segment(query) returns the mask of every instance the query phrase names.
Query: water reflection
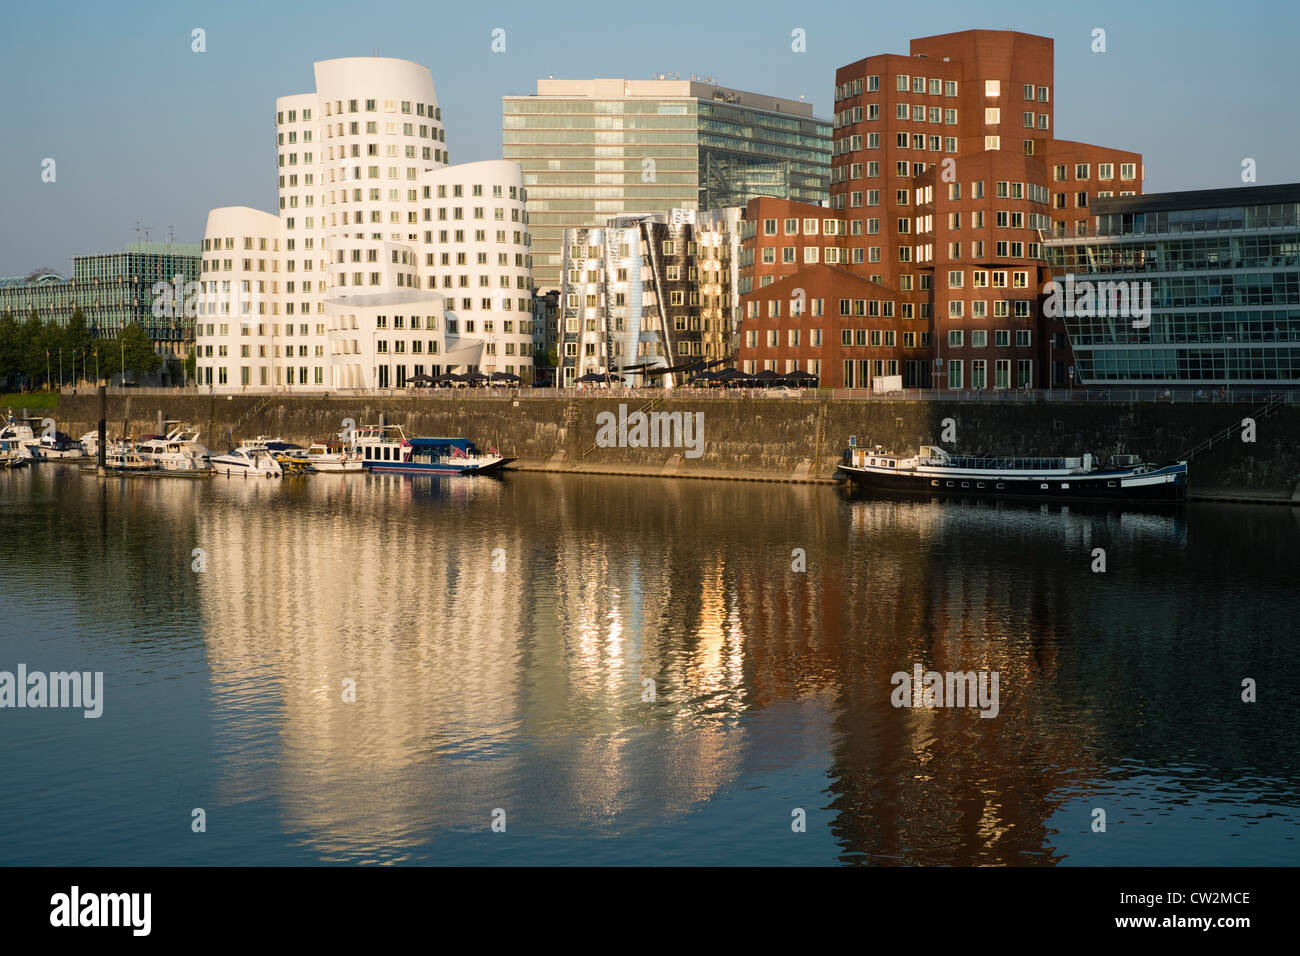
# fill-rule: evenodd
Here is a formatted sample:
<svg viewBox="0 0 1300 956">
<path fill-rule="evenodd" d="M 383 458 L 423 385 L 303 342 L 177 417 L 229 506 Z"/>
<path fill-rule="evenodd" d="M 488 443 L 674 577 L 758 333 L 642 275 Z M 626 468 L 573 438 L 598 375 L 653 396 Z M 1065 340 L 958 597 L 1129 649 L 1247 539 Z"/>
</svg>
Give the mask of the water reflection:
<svg viewBox="0 0 1300 956">
<path fill-rule="evenodd" d="M 0 566 L 6 591 L 56 570 L 67 580 L 56 599 L 107 636 L 131 633 L 124 656 L 155 640 L 173 649 L 193 640 L 208 682 L 210 714 L 189 718 L 213 776 L 214 803 L 233 813 L 274 806 L 267 842 L 314 859 L 377 862 L 467 860 L 498 807 L 535 861 L 553 859 L 560 836 L 587 860 L 749 860 L 776 858 L 868 863 L 1025 864 L 1178 860 L 1175 842 L 1151 860 L 1134 841 L 1090 841 L 1088 809 L 1106 799 L 1114 820 L 1213 798 L 1222 815 L 1194 831 L 1237 852 L 1286 857 L 1296 838 L 1295 714 L 1276 703 L 1240 704 L 1240 676 L 1264 676 L 1277 689 L 1293 678 L 1297 523 L 1282 509 L 1196 507 L 1162 515 L 974 502 L 870 501 L 816 487 L 512 474 L 500 480 L 325 475 L 282 481 L 98 482 L 56 469 L 0 478 L 0 515 L 21 537 L 62 541 L 60 549 L 25 565 L 10 533 Z M 1002 678 L 999 717 L 982 720 L 974 710 L 893 708 L 890 676 L 918 664 L 937 671 L 997 670 Z M 826 840 L 789 848 L 791 806 L 821 814 Z M 177 626 L 141 636 L 128 623 L 142 613 Z M 1263 814 L 1272 820 L 1267 838 L 1239 839 Z M 192 548 L 206 550 L 207 573 L 190 571 Z M 1107 571 L 1093 572 L 1094 549 L 1106 550 Z"/>
</svg>

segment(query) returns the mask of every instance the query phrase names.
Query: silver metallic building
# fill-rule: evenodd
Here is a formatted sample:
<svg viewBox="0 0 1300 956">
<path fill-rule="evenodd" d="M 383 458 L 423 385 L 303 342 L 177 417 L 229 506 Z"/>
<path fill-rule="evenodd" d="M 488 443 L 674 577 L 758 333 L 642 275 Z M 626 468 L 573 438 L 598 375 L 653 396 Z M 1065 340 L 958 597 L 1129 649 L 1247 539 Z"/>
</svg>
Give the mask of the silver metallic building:
<svg viewBox="0 0 1300 956">
<path fill-rule="evenodd" d="M 605 375 L 629 385 L 649 382 L 671 386 L 681 381 L 678 373 L 657 374 L 652 370 L 718 362 L 734 355 L 739 309 L 736 275 L 739 250 L 741 208 L 701 212 L 678 208 L 665 213 L 615 217 L 604 227 L 565 230 L 562 248 L 564 265 L 557 314 L 560 385 L 570 385 L 586 374 Z"/>
</svg>

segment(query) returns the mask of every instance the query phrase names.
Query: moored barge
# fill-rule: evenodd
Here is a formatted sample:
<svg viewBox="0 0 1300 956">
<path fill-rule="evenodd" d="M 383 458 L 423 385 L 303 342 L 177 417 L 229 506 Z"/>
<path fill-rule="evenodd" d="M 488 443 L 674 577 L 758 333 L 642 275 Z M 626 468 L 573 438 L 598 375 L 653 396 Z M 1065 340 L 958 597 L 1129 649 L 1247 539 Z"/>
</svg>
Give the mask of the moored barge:
<svg viewBox="0 0 1300 956">
<path fill-rule="evenodd" d="M 1102 468 L 1090 453 L 1075 458 L 1007 458 L 991 456 L 954 456 L 938 446 L 921 446 L 916 456 L 897 456 L 878 445 L 871 448 L 852 446 L 845 451 L 839 467 L 855 485 L 868 490 L 950 496 L 1178 502 L 1187 498 L 1188 466 L 1186 460 L 1158 467 L 1140 461 L 1134 456 L 1115 456 Z"/>
</svg>

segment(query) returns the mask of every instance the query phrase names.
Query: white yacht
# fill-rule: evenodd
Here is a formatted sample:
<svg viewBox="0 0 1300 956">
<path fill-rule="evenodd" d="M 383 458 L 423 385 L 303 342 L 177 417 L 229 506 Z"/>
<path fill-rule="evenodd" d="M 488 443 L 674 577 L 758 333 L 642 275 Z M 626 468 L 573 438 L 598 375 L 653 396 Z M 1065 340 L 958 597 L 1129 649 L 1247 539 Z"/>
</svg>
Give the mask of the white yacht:
<svg viewBox="0 0 1300 956">
<path fill-rule="evenodd" d="M 45 461 L 79 459 L 85 457 L 85 451 L 80 442 L 72 440 L 69 436 L 61 432 L 57 432 L 53 435 L 45 435 L 26 444 L 36 460 Z"/>
<path fill-rule="evenodd" d="M 244 441 L 240 446 L 223 455 L 214 455 L 210 457 L 211 468 L 217 473 L 229 476 L 236 474 L 251 475 L 264 475 L 268 477 L 279 477 L 283 475 L 283 468 L 272 452 L 264 445 Z"/>
<path fill-rule="evenodd" d="M 206 471 L 211 469 L 209 448 L 198 442 L 199 430 L 187 430 L 177 427 L 162 438 L 155 437 L 136 443 L 136 450 L 150 457 L 162 471 Z"/>
<path fill-rule="evenodd" d="M 98 448 L 98 430 L 96 429 L 83 435 L 80 439 L 80 442 L 86 455 L 93 458 L 97 458 Z"/>
<path fill-rule="evenodd" d="M 39 439 L 33 425 L 39 427 L 41 419 L 15 419 L 11 410 L 6 421 L 0 428 L 0 441 L 15 444 L 18 455 L 28 461 L 36 460 L 36 456 L 33 446 L 39 444 Z"/>
<path fill-rule="evenodd" d="M 306 458 L 312 470 L 327 473 L 351 473 L 364 471 L 364 460 L 360 449 L 340 439 L 315 442 L 307 449 Z"/>
</svg>

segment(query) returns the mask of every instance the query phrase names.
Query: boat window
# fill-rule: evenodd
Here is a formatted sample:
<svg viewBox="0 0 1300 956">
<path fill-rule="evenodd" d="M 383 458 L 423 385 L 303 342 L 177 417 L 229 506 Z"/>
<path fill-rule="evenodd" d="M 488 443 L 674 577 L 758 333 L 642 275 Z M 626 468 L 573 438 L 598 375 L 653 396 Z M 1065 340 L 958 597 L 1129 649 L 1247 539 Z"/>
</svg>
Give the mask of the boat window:
<svg viewBox="0 0 1300 956">
<path fill-rule="evenodd" d="M 947 481 L 946 484 L 947 487 L 954 487 L 954 482 L 952 481 Z"/>
<path fill-rule="evenodd" d="M 1114 481 L 1108 481 L 1108 487 L 1116 487 L 1116 482 Z"/>
<path fill-rule="evenodd" d="M 1049 487 L 1047 483 L 1040 483 L 1040 488 L 1046 491 Z"/>
<path fill-rule="evenodd" d="M 961 485 L 962 488 L 969 488 L 969 482 L 968 482 L 963 481 Z"/>
<path fill-rule="evenodd" d="M 932 480 L 931 483 L 932 487 L 938 487 L 939 483 L 937 480 Z"/>
<path fill-rule="evenodd" d="M 979 482 L 978 484 L 977 482 L 977 489 L 981 489 L 985 488 L 985 484 L 983 482 Z"/>
<path fill-rule="evenodd" d="M 996 489 L 1000 490 L 1004 489 L 1004 483 L 1000 482 L 996 484 Z"/>
</svg>

